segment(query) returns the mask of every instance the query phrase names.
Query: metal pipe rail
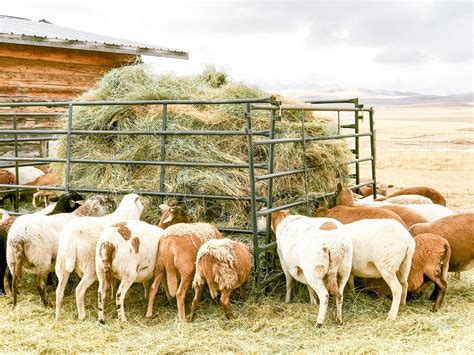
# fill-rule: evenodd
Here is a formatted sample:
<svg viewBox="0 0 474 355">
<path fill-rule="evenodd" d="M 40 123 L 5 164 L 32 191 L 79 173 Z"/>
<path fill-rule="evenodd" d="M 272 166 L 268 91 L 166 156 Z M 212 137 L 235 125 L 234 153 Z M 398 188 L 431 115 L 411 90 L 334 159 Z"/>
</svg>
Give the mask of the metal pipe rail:
<svg viewBox="0 0 474 355">
<path fill-rule="evenodd" d="M 272 97 L 264 97 L 266 98 L 244 99 L 224 99 L 202 100 L 140 100 L 118 101 L 88 101 L 66 102 L 31 102 L 9 103 L 0 103 L 0 107 L 64 107 L 72 105 L 73 106 L 108 106 L 117 105 L 121 106 L 128 105 L 161 105 L 165 104 L 172 105 L 207 105 L 230 104 L 239 104 L 262 103 L 272 103 L 276 100 Z"/>
<path fill-rule="evenodd" d="M 304 139 L 306 141 L 319 141 L 326 140 L 339 139 L 359 137 L 368 137 L 373 134 L 370 132 L 366 132 L 364 133 L 344 134 L 329 136 L 311 136 Z M 303 142 L 303 138 L 292 138 L 268 139 L 255 140 L 254 145 L 273 144 L 290 143 Z"/>
</svg>

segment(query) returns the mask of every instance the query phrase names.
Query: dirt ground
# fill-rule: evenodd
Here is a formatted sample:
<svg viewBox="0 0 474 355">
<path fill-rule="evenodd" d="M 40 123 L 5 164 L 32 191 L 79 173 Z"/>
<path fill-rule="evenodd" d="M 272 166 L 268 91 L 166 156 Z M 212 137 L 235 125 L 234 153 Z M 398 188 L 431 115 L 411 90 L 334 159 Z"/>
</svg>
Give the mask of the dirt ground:
<svg viewBox="0 0 474 355">
<path fill-rule="evenodd" d="M 375 119 L 377 155 L 377 179 L 382 182 L 395 185 L 395 189 L 416 186 L 429 186 L 435 188 L 444 194 L 448 202 L 448 206 L 456 211 L 474 211 L 474 119 L 472 107 L 435 107 L 415 106 L 407 107 L 377 109 L 375 113 Z M 364 175 L 369 176 L 370 172 L 370 164 L 364 164 L 361 171 Z M 366 155 L 369 151 L 368 140 L 360 142 Z"/>
</svg>

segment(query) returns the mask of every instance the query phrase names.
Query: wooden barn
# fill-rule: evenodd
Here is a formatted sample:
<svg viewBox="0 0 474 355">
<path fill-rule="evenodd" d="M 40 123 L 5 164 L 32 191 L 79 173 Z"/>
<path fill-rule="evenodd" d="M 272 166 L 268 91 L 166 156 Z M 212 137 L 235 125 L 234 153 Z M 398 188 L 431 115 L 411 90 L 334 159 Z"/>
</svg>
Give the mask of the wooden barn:
<svg viewBox="0 0 474 355">
<path fill-rule="evenodd" d="M 141 60 L 141 56 L 151 56 L 181 59 L 188 59 L 188 53 L 155 45 L 114 38 L 54 25 L 45 20 L 36 21 L 10 16 L 0 16 L 0 102 L 39 101 L 69 101 L 88 89 L 108 70 Z M 42 128 L 55 126 L 58 116 L 39 113 L 37 107 L 34 114 L 28 115 L 24 112 L 17 116 L 19 128 Z M 0 115 L 0 128 L 12 128 L 12 115 L 10 110 L 1 110 Z M 2 144 L 0 148 L 0 156 L 12 150 L 8 145 Z M 29 144 L 24 148 L 33 153 L 39 149 L 38 145 Z"/>
</svg>

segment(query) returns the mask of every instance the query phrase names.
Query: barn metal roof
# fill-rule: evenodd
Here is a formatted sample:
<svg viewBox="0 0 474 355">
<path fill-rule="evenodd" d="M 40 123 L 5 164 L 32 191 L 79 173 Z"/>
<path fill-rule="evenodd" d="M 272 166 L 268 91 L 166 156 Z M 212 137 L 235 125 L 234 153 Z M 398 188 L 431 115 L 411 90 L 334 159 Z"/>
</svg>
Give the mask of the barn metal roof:
<svg viewBox="0 0 474 355">
<path fill-rule="evenodd" d="M 55 25 L 45 20 L 35 21 L 18 17 L 6 16 L 0 15 L 0 43 L 7 43 L 31 45 L 86 50 L 104 52 L 110 52 L 126 54 L 165 57 L 184 59 L 188 59 L 188 54 L 187 52 L 144 43 L 105 36 Z"/>
</svg>

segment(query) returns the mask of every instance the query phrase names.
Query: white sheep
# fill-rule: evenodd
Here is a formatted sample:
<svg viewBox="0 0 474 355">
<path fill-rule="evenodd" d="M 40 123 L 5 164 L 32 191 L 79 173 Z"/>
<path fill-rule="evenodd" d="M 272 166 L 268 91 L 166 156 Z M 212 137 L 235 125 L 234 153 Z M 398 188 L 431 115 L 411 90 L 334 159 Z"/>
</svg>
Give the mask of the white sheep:
<svg viewBox="0 0 474 355">
<path fill-rule="evenodd" d="M 317 293 L 320 303 L 316 326 L 321 327 L 325 319 L 328 305 L 329 292 L 336 296 L 337 312 L 337 321 L 342 324 L 343 291 L 351 273 L 352 257 L 352 243 L 341 223 L 334 219 L 328 218 L 313 218 L 297 215 L 290 216 L 287 211 L 272 212 L 272 229 L 276 232 L 277 244 L 277 249 L 282 268 L 286 277 L 286 297 L 285 302 L 290 303 L 293 279 L 307 285 L 312 303 L 316 303 L 313 291 Z"/>
<path fill-rule="evenodd" d="M 139 220 L 143 209 L 143 205 L 138 195 L 134 194 L 127 194 L 122 200 L 115 212 L 101 217 L 85 217 L 72 223 L 66 225 L 60 233 L 55 271 L 58 278 L 58 285 L 56 291 L 56 320 L 59 319 L 61 306 L 64 292 L 70 273 L 74 271 L 82 278 L 76 289 L 76 300 L 79 319 L 83 320 L 86 316 L 84 304 L 84 297 L 87 290 L 97 279 L 95 261 L 95 252 L 97 241 L 105 228 L 112 223 L 125 220 Z"/>
<path fill-rule="evenodd" d="M 394 204 L 402 205 L 413 204 L 433 204 L 432 200 L 427 197 L 419 195 L 415 195 L 411 194 L 413 195 L 401 195 L 382 199 L 384 200 L 382 201 L 374 201 L 377 202 L 386 202 Z"/>
<path fill-rule="evenodd" d="M 13 223 L 8 233 L 7 248 L 7 262 L 13 277 L 12 285 L 13 301 L 14 308 L 17 302 L 17 285 L 23 269 L 31 273 L 38 275 L 37 280 L 37 287 L 44 305 L 49 305 L 49 301 L 46 296 L 44 287 L 47 276 L 50 272 L 54 271 L 54 262 L 56 258 L 58 247 L 58 241 L 59 235 L 63 227 L 70 221 L 79 217 L 104 214 L 105 212 L 101 199 L 96 198 L 88 200 L 80 207 L 71 213 L 61 213 L 53 215 L 45 215 L 38 213 L 20 216 Z"/>
<path fill-rule="evenodd" d="M 95 255 L 97 277 L 99 282 L 98 295 L 98 317 L 100 323 L 104 323 L 104 302 L 107 288 L 111 283 L 112 277 L 121 280 L 116 296 L 116 303 L 118 312 L 118 316 L 121 321 L 126 321 L 124 306 L 124 301 L 127 292 L 133 283 L 137 282 L 144 283 L 153 278 L 157 255 L 158 245 L 161 235 L 165 232 L 162 228 L 140 221 L 130 220 L 115 223 L 105 229 L 97 242 Z"/>
<path fill-rule="evenodd" d="M 43 175 L 45 175 L 43 171 L 35 167 L 29 166 L 25 166 L 27 167 L 19 167 L 19 183 L 20 185 L 24 185 L 28 183 L 30 183 L 38 178 Z M 5 170 L 11 173 L 15 176 L 16 172 L 15 168 L 7 168 L 3 170 Z"/>
<path fill-rule="evenodd" d="M 354 285 L 353 280 L 354 276 L 365 278 L 378 278 L 382 277 L 389 287 L 392 293 L 392 303 L 391 308 L 388 314 L 388 318 L 392 320 L 396 319 L 400 304 L 405 305 L 408 286 L 408 279 L 415 247 L 415 242 L 405 227 L 395 220 L 387 219 L 369 219 L 355 222 L 345 225 L 344 228 L 352 240 L 353 252 L 351 278 L 349 281 L 352 289 Z"/>
<path fill-rule="evenodd" d="M 413 210 L 417 212 L 427 219 L 430 222 L 434 221 L 441 218 L 449 216 L 455 214 L 450 209 L 444 206 L 437 204 L 408 204 L 403 206 Z"/>
</svg>

